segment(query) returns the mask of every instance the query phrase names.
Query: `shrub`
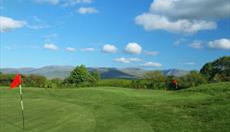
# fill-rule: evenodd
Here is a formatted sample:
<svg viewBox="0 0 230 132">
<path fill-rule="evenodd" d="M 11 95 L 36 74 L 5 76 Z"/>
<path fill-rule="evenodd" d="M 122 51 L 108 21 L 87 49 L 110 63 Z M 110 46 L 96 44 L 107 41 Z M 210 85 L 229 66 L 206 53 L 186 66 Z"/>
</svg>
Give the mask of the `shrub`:
<svg viewBox="0 0 230 132">
<path fill-rule="evenodd" d="M 60 88 L 64 87 L 63 82 L 63 80 L 58 78 L 53 78 L 55 79 L 47 80 L 46 85 L 45 87 L 48 88 Z"/>
<path fill-rule="evenodd" d="M 131 87 L 131 80 L 123 79 L 104 79 L 102 80 L 101 80 L 98 82 L 96 86 L 104 86 L 119 87 L 124 87 L 128 88 Z"/>
<path fill-rule="evenodd" d="M 191 71 L 190 73 L 186 75 L 179 78 L 178 81 L 179 88 L 184 88 L 193 87 L 203 84 L 207 83 L 207 81 L 205 77 L 199 73 L 195 71 Z"/>
<path fill-rule="evenodd" d="M 146 80 L 146 84 L 145 86 L 149 89 L 164 89 L 166 87 L 165 82 L 166 82 L 166 78 L 162 73 L 161 71 L 152 71 L 145 73 L 143 77 L 144 77 L 145 82 Z"/>
<path fill-rule="evenodd" d="M 23 86 L 36 87 L 45 87 L 46 85 L 47 80 L 46 77 L 38 75 L 22 75 L 22 84 Z M 13 80 L 15 76 L 15 74 L 0 74 L 0 85 L 9 86 Z"/>
</svg>

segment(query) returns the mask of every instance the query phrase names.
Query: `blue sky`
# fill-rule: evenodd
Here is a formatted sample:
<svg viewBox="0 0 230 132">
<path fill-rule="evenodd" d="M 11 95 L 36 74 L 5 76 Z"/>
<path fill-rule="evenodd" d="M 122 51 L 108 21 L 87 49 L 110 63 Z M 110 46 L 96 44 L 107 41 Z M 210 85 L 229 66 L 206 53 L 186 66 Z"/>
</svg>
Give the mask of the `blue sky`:
<svg viewBox="0 0 230 132">
<path fill-rule="evenodd" d="M 40 67 L 48 65 L 76 65 L 83 64 L 89 67 L 116 67 L 120 68 L 127 67 L 138 67 L 150 69 L 166 69 L 175 68 L 191 70 L 194 69 L 198 70 L 207 62 L 222 56 L 230 56 L 230 2 L 225 0 L 185 0 L 110 0 L 0 0 L 0 17 L 0 31 L 1 36 L 0 51 L 0 67 Z"/>
</svg>

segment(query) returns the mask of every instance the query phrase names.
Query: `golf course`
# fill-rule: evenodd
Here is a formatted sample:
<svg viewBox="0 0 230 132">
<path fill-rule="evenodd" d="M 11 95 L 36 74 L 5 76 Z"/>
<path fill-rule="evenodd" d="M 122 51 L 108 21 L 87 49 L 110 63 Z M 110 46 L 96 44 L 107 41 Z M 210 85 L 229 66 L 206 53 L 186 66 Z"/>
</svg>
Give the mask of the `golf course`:
<svg viewBox="0 0 230 132">
<path fill-rule="evenodd" d="M 25 130 L 22 129 L 22 122 L 19 89 L 14 89 L 9 92 L 7 87 L 0 87 L 0 124 L 1 132 L 20 132 L 24 131 L 33 132 L 62 132 L 66 131 L 71 132 L 167 132 L 171 131 L 182 132 L 188 132 L 192 131 L 201 132 L 226 132 L 230 130 L 230 83 L 227 82 L 202 85 L 184 90 L 171 91 L 167 90 L 151 90 L 135 89 L 108 87 L 77 88 L 65 89 L 55 89 L 35 88 L 23 87 L 23 93 L 25 121 Z"/>
</svg>

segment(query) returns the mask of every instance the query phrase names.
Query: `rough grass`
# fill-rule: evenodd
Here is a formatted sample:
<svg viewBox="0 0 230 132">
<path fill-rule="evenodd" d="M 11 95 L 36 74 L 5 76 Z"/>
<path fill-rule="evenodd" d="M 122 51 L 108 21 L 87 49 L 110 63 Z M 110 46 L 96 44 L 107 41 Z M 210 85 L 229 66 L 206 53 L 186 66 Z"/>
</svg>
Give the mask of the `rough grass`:
<svg viewBox="0 0 230 132">
<path fill-rule="evenodd" d="M 226 83 L 210 84 L 179 91 L 149 90 L 141 90 L 118 88 L 101 87 L 93 88 L 65 89 L 55 90 L 39 88 L 24 88 L 25 123 L 26 127 L 24 131 L 33 132 L 117 132 L 173 132 L 171 131 L 180 132 L 200 132 L 226 132 L 230 130 L 230 82 Z M 22 126 L 20 105 L 19 101 L 21 97 L 18 95 L 19 89 L 15 89 L 9 92 L 4 87 L 0 87 L 0 132 L 22 132 Z"/>
</svg>

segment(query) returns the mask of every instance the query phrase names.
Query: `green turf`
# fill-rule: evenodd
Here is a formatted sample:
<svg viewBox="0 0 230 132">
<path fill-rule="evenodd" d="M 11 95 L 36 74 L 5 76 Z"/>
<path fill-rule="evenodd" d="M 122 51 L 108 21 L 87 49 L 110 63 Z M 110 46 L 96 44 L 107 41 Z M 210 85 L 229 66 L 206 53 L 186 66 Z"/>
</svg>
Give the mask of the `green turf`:
<svg viewBox="0 0 230 132">
<path fill-rule="evenodd" d="M 218 132 L 216 131 L 225 132 L 230 131 L 230 82 L 226 83 L 223 83 L 204 85 L 198 87 L 177 91 L 151 90 L 139 90 L 120 88 L 87 88 L 65 89 L 54 90 L 39 88 L 24 88 L 25 123 L 26 127 L 24 131 L 33 132 Z M 6 88 L 0 87 L 0 132 L 23 132 L 22 128 L 21 113 L 19 101 L 18 89 L 15 89 L 8 93 Z"/>
</svg>

